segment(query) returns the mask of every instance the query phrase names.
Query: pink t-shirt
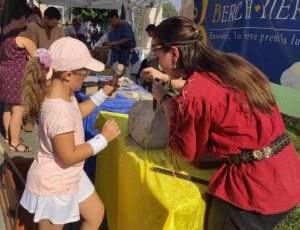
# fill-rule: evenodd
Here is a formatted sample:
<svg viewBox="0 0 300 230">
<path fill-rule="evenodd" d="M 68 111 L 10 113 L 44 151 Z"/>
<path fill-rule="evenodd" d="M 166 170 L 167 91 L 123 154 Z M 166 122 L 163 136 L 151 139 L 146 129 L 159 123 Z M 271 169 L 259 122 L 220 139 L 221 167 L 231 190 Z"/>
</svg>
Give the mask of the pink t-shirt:
<svg viewBox="0 0 300 230">
<path fill-rule="evenodd" d="M 77 146 L 85 143 L 84 136 L 83 122 L 76 98 L 71 94 L 72 102 L 68 102 L 61 99 L 46 99 L 43 103 L 39 120 L 39 129 L 40 149 L 33 163 L 29 169 L 26 186 L 27 190 L 36 195 L 45 196 L 51 196 L 66 195 L 76 193 L 78 188 L 78 184 L 82 176 L 84 161 L 70 167 L 64 165 L 55 151 L 52 141 L 53 137 L 57 135 L 70 132 L 74 132 L 75 144 Z"/>
</svg>

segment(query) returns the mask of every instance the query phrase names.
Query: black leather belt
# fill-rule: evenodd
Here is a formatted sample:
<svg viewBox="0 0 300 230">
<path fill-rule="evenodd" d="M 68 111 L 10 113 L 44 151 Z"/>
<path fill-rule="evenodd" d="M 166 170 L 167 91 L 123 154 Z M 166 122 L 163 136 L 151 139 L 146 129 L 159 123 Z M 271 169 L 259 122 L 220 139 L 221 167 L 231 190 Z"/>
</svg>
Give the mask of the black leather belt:
<svg viewBox="0 0 300 230">
<path fill-rule="evenodd" d="M 229 165 L 235 164 L 236 165 L 243 163 L 247 164 L 253 161 L 260 161 L 264 159 L 265 158 L 271 158 L 274 154 L 276 155 L 277 154 L 288 145 L 291 143 L 289 138 L 287 134 L 285 133 L 282 135 L 275 139 L 277 140 L 271 142 L 271 145 L 257 150 L 243 150 L 242 153 L 238 154 L 234 154 L 226 158 L 226 164 Z"/>
</svg>

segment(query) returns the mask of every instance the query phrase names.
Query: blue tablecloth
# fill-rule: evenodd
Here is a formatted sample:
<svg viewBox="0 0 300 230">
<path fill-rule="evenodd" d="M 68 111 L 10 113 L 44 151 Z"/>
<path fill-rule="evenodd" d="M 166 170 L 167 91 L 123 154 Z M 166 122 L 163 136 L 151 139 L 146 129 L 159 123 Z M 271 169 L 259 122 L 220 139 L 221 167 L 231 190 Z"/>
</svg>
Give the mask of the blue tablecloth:
<svg viewBox="0 0 300 230">
<path fill-rule="evenodd" d="M 98 130 L 91 130 L 94 125 L 97 116 L 100 111 L 104 111 L 120 113 L 128 114 L 129 111 L 131 107 L 134 103 L 136 99 L 130 99 L 118 93 L 118 90 L 114 99 L 108 99 L 91 113 L 88 117 L 83 120 L 83 125 L 85 133 L 85 140 L 87 141 L 94 137 L 94 136 L 98 134 Z M 96 163 L 96 156 L 93 156 L 86 160 L 84 168 L 87 174 L 90 175 L 95 175 Z M 86 100 L 91 96 L 85 94 L 80 90 L 74 93 L 76 97 L 78 102 L 80 103 Z M 124 88 L 123 88 L 119 91 L 142 91 L 146 93 L 151 94 L 149 92 L 138 86 L 135 90 Z M 132 85 L 137 86 L 134 84 L 129 84 Z"/>
</svg>

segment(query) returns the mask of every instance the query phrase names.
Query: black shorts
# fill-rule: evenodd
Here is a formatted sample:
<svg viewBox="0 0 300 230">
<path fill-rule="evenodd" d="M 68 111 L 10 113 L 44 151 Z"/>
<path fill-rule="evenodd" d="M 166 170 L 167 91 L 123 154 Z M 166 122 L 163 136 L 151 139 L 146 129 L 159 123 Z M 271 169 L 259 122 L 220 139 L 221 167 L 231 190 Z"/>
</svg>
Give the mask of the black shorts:
<svg viewBox="0 0 300 230">
<path fill-rule="evenodd" d="M 278 223 L 285 218 L 292 209 L 288 211 L 282 213 L 270 215 L 264 215 L 256 212 L 243 210 L 215 196 L 212 196 L 208 212 L 208 215 L 206 225 L 206 230 L 273 230 Z"/>
</svg>

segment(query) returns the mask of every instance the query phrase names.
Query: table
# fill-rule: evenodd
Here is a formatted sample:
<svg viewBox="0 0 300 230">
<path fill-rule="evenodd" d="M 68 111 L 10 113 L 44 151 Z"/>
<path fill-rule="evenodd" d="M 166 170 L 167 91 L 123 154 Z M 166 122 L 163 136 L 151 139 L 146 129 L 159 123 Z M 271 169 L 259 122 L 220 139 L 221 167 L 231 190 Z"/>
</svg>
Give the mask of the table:
<svg viewBox="0 0 300 230">
<path fill-rule="evenodd" d="M 108 99 L 92 112 L 88 117 L 83 120 L 83 125 L 85 133 L 85 140 L 87 141 L 89 140 L 98 134 L 98 131 L 91 128 L 95 125 L 94 124 L 97 116 L 100 111 L 104 111 L 121 113 L 128 114 L 131 107 L 134 103 L 136 99 L 130 99 L 118 93 L 120 91 L 140 91 L 151 94 L 147 91 L 140 87 L 134 84 L 129 84 L 137 87 L 135 90 L 123 88 L 116 93 L 116 98 L 112 99 Z M 89 175 L 95 175 L 96 163 L 96 155 L 86 160 L 84 168 L 85 172 Z M 78 102 L 80 103 L 90 98 L 90 95 L 86 95 L 80 90 L 74 92 Z M 102 78 L 113 78 L 109 76 L 106 76 Z"/>
<path fill-rule="evenodd" d="M 97 156 L 95 187 L 105 206 L 109 228 L 111 230 L 199 230 L 203 229 L 203 223 L 206 205 L 208 199 L 206 194 L 207 186 L 202 185 L 170 176 L 151 171 L 150 169 L 153 165 L 171 170 L 170 163 L 164 156 L 163 150 L 146 150 L 136 145 L 128 144 L 129 140 L 127 127 L 128 115 L 105 112 L 101 112 L 97 117 L 94 128 L 101 129 L 107 119 L 113 118 L 117 121 L 122 132 L 118 138 L 110 143 L 107 148 L 100 152 Z M 210 180 L 216 171 L 215 169 L 199 169 L 195 167 L 190 163 L 178 156 L 178 162 L 184 173 L 203 179 Z M 165 159 L 165 165 L 161 162 Z"/>
</svg>

